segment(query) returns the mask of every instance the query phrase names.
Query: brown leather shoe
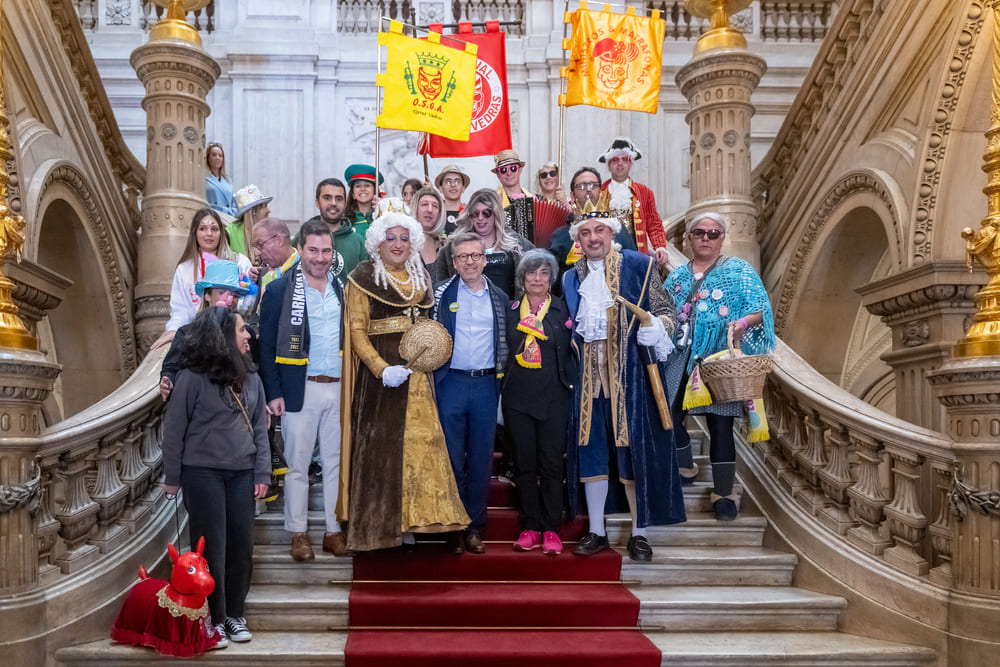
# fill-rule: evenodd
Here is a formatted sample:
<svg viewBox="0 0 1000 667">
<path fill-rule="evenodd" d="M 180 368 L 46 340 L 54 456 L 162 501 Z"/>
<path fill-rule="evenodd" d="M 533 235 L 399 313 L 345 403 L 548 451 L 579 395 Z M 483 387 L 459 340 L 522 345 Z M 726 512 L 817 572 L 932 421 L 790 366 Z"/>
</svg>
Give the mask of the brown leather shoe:
<svg viewBox="0 0 1000 667">
<path fill-rule="evenodd" d="M 462 532 L 452 532 L 447 534 L 447 549 L 452 553 L 459 555 L 465 553 L 465 548 Z"/>
<path fill-rule="evenodd" d="M 325 533 L 322 543 L 322 547 L 323 551 L 333 554 L 335 556 L 345 556 L 349 554 L 346 542 L 346 536 L 342 531 L 335 533 Z"/>
<path fill-rule="evenodd" d="M 480 554 L 485 553 L 485 547 L 481 536 L 478 531 L 473 531 L 471 530 L 466 532 L 465 541 L 466 550 L 471 553 Z"/>
<path fill-rule="evenodd" d="M 313 560 L 315 555 L 311 546 L 308 534 L 304 532 L 293 534 L 290 552 L 294 560 L 298 562 Z"/>
</svg>

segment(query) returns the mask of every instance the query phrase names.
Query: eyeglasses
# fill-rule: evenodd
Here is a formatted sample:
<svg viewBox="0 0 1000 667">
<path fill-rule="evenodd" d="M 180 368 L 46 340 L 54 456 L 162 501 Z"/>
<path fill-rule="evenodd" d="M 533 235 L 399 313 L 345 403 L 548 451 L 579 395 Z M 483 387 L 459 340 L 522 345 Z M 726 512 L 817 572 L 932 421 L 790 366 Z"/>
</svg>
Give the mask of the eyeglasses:
<svg viewBox="0 0 1000 667">
<path fill-rule="evenodd" d="M 724 234 L 721 230 L 715 229 L 706 230 L 699 228 L 691 231 L 689 235 L 694 238 L 699 239 L 706 237 L 710 240 L 716 240 Z"/>
<path fill-rule="evenodd" d="M 506 166 L 502 166 L 497 168 L 498 173 L 506 175 L 508 172 L 512 174 L 516 173 L 520 169 L 520 165 L 516 164 Z"/>
<path fill-rule="evenodd" d="M 269 242 L 274 239 L 279 237 L 281 234 L 275 234 L 262 241 L 256 241 L 252 243 L 252 247 L 256 250 L 260 250 Z"/>
<path fill-rule="evenodd" d="M 492 219 L 494 215 L 493 210 L 489 208 L 485 208 L 478 211 L 472 213 L 470 217 L 477 219 Z"/>
<path fill-rule="evenodd" d="M 555 178 L 558 174 L 558 170 L 555 169 L 547 172 L 543 171 L 538 172 L 538 176 L 541 178 Z"/>
<path fill-rule="evenodd" d="M 600 187 L 600 182 L 585 182 L 583 183 L 578 183 L 573 186 L 574 189 L 580 191 L 589 191 Z"/>
<path fill-rule="evenodd" d="M 485 253 L 464 253 L 455 255 L 455 259 L 460 262 L 474 261 L 478 261 L 485 257 Z"/>
</svg>

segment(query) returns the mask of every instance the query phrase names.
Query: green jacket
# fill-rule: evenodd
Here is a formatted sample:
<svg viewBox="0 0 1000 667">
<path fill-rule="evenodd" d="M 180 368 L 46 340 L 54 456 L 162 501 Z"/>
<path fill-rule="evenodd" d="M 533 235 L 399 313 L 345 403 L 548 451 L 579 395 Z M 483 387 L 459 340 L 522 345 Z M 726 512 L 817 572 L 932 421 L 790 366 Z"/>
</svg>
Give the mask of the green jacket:
<svg viewBox="0 0 1000 667">
<path fill-rule="evenodd" d="M 355 230 L 364 242 L 368 229 L 373 220 L 373 214 L 370 212 L 366 214 L 356 210 L 355 214 L 355 218 L 352 222 Z"/>
<path fill-rule="evenodd" d="M 243 218 L 240 218 L 226 226 L 225 230 L 227 235 L 230 248 L 235 252 L 251 257 L 245 242 L 244 231 L 244 223 Z"/>
<path fill-rule="evenodd" d="M 369 258 L 365 246 L 364 237 L 360 235 L 352 222 L 345 218 L 340 220 L 340 227 L 331 233 L 335 252 L 339 254 L 343 264 L 338 272 L 338 265 L 339 261 L 335 258 L 333 270 L 335 274 L 340 277 L 342 282 L 346 281 L 347 276 L 357 264 Z M 299 246 L 299 236 L 297 233 L 292 243 L 297 249 Z M 321 221 L 320 216 L 315 216 L 307 222 Z"/>
</svg>

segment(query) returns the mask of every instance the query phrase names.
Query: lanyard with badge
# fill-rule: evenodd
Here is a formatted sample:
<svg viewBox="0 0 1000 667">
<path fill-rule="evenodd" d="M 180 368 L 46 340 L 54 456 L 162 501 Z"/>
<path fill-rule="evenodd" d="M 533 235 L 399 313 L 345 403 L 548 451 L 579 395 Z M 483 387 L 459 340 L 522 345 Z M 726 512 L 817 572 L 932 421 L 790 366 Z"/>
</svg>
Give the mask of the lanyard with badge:
<svg viewBox="0 0 1000 667">
<path fill-rule="evenodd" d="M 688 295 L 681 312 L 687 312 L 687 320 L 682 322 L 680 331 L 681 333 L 677 343 L 678 348 L 687 348 L 690 342 L 689 338 L 693 332 L 694 324 L 697 315 L 698 309 L 695 307 L 700 298 L 699 294 L 702 286 L 710 273 L 724 259 L 721 255 L 714 263 L 699 276 L 695 274 L 696 279 Z"/>
</svg>

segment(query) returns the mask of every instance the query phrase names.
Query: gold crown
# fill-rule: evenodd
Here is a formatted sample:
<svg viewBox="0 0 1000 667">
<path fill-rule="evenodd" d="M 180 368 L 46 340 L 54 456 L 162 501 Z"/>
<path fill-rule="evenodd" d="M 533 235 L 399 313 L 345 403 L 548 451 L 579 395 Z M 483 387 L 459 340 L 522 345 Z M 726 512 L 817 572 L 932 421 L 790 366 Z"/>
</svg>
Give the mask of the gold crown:
<svg viewBox="0 0 1000 667">
<path fill-rule="evenodd" d="M 431 67 L 440 71 L 446 66 L 450 59 L 444 56 L 438 55 L 432 52 L 417 52 L 416 55 L 420 66 L 426 66 Z"/>
<path fill-rule="evenodd" d="M 579 222 L 583 220 L 597 218 L 610 218 L 614 216 L 607 208 L 605 198 L 602 197 L 596 206 L 589 198 L 582 207 L 574 203 L 575 215 L 575 221 Z"/>
</svg>

